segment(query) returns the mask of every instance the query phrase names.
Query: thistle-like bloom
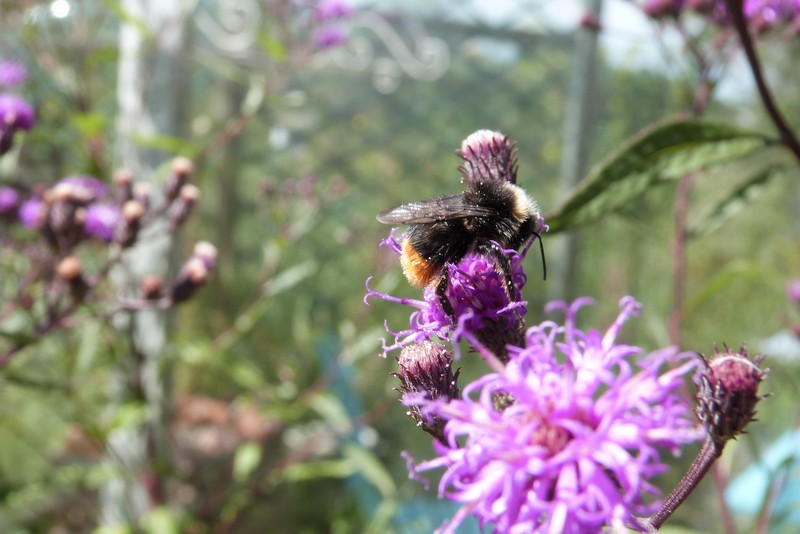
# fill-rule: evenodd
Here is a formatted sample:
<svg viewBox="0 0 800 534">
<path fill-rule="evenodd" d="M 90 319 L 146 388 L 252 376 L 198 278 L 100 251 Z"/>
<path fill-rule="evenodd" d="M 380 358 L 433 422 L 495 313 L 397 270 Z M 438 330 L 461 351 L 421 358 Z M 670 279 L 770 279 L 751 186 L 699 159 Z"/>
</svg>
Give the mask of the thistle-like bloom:
<svg viewBox="0 0 800 534">
<path fill-rule="evenodd" d="M 621 301 L 621 314 L 606 332 L 580 330 L 575 323 L 576 312 L 589 299 L 580 299 L 569 306 L 559 302 L 549 307 L 566 309 L 564 326 L 549 321 L 528 330 L 525 348 L 511 349 L 508 363 L 464 388 L 462 399 L 427 401 L 421 412 L 446 421 L 444 443 L 434 442 L 438 456 L 412 468 L 412 476 L 435 467 L 446 469 L 439 486 L 439 495 L 464 505 L 442 532 L 452 532 L 465 517 L 473 513 L 482 525 L 492 525 L 497 532 L 597 532 L 605 526 L 625 533 L 625 522 L 650 509 L 643 497 L 658 492 L 648 479 L 666 470 L 658 458 L 661 447 L 677 453 L 682 445 L 701 436 L 691 421 L 689 408 L 678 392 L 685 375 L 699 366 L 693 354 L 678 354 L 675 348 L 662 349 L 639 359 L 637 371 L 630 359 L 643 353 L 642 348 L 615 343 L 622 324 L 638 313 L 639 304 L 629 297 Z M 419 398 L 408 401 L 420 406 Z"/>
<path fill-rule="evenodd" d="M 521 341 L 526 301 L 521 300 L 521 291 L 527 279 L 521 267 L 527 248 L 520 255 L 513 249 L 499 251 L 498 256 L 506 258 L 510 275 L 496 264 L 497 259 L 473 253 L 468 254 L 456 264 L 448 264 L 448 281 L 443 300 L 431 286 L 424 289 L 422 300 L 395 297 L 374 291 L 368 285 L 365 300 L 371 296 L 417 308 L 410 316 L 410 328 L 396 332 L 386 329 L 395 339 L 394 344 L 383 344 L 383 355 L 411 344 L 435 338 L 457 342 L 463 339 L 480 343 L 499 356 L 504 355 L 506 343 Z M 392 231 L 389 237 L 381 243 L 397 254 L 401 255 L 401 248 Z"/>
</svg>

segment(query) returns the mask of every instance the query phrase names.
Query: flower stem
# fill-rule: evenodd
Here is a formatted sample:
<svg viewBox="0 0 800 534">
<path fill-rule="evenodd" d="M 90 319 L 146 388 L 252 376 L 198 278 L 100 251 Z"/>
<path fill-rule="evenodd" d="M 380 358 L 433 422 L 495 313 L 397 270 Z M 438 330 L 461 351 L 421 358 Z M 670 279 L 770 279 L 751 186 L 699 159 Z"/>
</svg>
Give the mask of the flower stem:
<svg viewBox="0 0 800 534">
<path fill-rule="evenodd" d="M 743 10 L 743 0 L 725 0 L 743 48 L 761 99 L 770 118 L 780 134 L 781 142 L 792 152 L 796 159 L 800 162 L 800 142 L 782 115 L 766 82 L 755 48 L 753 40 L 748 30 L 747 23 Z"/>
<path fill-rule="evenodd" d="M 677 509 L 699 484 L 714 463 L 721 455 L 725 443 L 718 443 L 708 437 L 691 466 L 680 482 L 665 500 L 658 511 L 646 518 L 638 519 L 639 526 L 646 532 L 657 532 L 661 526 Z"/>
</svg>

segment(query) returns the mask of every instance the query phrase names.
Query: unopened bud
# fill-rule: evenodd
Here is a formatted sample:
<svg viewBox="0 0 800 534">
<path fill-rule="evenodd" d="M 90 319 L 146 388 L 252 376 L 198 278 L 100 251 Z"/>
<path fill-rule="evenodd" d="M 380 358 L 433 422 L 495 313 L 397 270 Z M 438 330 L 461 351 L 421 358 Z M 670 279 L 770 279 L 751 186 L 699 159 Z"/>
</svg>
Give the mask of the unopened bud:
<svg viewBox="0 0 800 534">
<path fill-rule="evenodd" d="M 414 397 L 429 400 L 433 400 L 441 398 L 453 399 L 459 396 L 457 381 L 460 370 L 453 373 L 452 367 L 453 359 L 451 351 L 444 346 L 427 341 L 405 346 L 397 358 L 399 371 L 391 374 L 401 380 L 401 386 L 396 389 L 404 394 L 407 398 L 405 402 L 409 409 L 407 414 L 415 420 L 417 425 L 437 439 L 444 440 L 443 432 L 445 421 L 437 417 L 431 417 L 421 412 L 419 404 L 415 404 Z"/>
<path fill-rule="evenodd" d="M 192 256 L 200 259 L 209 271 L 214 269 L 216 263 L 217 249 L 211 242 L 201 241 L 196 243 L 193 251 Z"/>
<path fill-rule="evenodd" d="M 742 347 L 737 353 L 726 349 L 722 354 L 715 350 L 714 356 L 709 361 L 703 360 L 706 368 L 700 377 L 697 396 L 698 404 L 697 412 L 699 418 L 706 428 L 711 438 L 718 444 L 722 445 L 730 439 L 741 433 L 754 417 L 756 404 L 763 398 L 757 392 L 759 384 L 766 376 L 767 372 L 760 369 L 759 365 L 764 358 L 749 359 L 746 348 Z"/>
<path fill-rule="evenodd" d="M 73 256 L 68 256 L 60 261 L 56 267 L 56 273 L 59 279 L 67 283 L 71 294 L 76 300 L 83 300 L 88 289 L 88 285 L 83 275 L 82 266 L 80 260 Z"/>
<path fill-rule="evenodd" d="M 59 278 L 67 282 L 71 282 L 82 276 L 82 266 L 80 260 L 73 256 L 68 256 L 59 262 L 56 268 L 56 273 Z"/>
<path fill-rule="evenodd" d="M 125 202 L 131 200 L 133 197 L 133 174 L 130 170 L 122 168 L 117 170 L 114 175 L 113 179 L 117 189 L 117 197 L 120 202 Z"/>
<path fill-rule="evenodd" d="M 191 297 L 197 288 L 201 286 L 206 280 L 208 276 L 208 270 L 201 259 L 192 257 L 184 264 L 174 282 L 171 292 L 171 296 L 172 302 L 176 304 L 184 301 Z"/>
<path fill-rule="evenodd" d="M 189 176 L 193 171 L 193 163 L 188 158 L 182 157 L 176 157 L 172 163 L 172 173 L 165 183 L 164 190 L 164 194 L 168 202 L 172 202 L 179 195 Z"/>
<path fill-rule="evenodd" d="M 145 212 L 145 208 L 138 200 L 128 200 L 122 207 L 122 213 L 123 219 L 122 223 L 117 229 L 116 241 L 123 247 L 129 247 L 135 242 L 141 226 L 140 222 Z"/>
<path fill-rule="evenodd" d="M 504 181 L 512 183 L 516 183 L 517 164 L 516 159 L 516 147 L 506 136 L 499 132 L 487 130 L 479 130 L 466 137 L 457 153 L 465 162 L 458 168 L 465 183 L 475 183 L 481 181 Z"/>
<path fill-rule="evenodd" d="M 133 186 L 133 198 L 145 207 L 145 210 L 149 209 L 151 203 L 152 189 L 152 185 L 148 182 L 136 182 Z"/>
<path fill-rule="evenodd" d="M 140 285 L 140 291 L 143 298 L 149 300 L 156 300 L 162 297 L 163 283 L 162 278 L 157 275 L 148 275 L 143 278 Z"/>
<path fill-rule="evenodd" d="M 173 230 L 183 224 L 190 214 L 196 202 L 200 197 L 200 192 L 199 188 L 191 184 L 186 184 L 181 188 L 179 196 L 172 203 L 168 211 L 168 217 L 171 229 Z"/>
</svg>

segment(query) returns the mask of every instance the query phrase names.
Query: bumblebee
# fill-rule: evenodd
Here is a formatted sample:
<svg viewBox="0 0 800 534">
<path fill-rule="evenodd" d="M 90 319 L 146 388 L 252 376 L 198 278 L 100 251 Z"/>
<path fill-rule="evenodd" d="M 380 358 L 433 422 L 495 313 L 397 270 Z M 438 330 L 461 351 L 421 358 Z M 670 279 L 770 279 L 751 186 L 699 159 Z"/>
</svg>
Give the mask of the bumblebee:
<svg viewBox="0 0 800 534">
<path fill-rule="evenodd" d="M 376 216 L 379 222 L 392 225 L 410 225 L 402 243 L 401 265 L 405 275 L 411 285 L 423 288 L 437 283 L 439 292 L 443 291 L 445 266 L 449 263 L 457 263 L 467 254 L 473 252 L 498 258 L 510 280 L 510 267 L 504 255 L 500 254 L 497 245 L 502 248 L 518 250 L 532 236 L 540 237 L 537 231 L 541 224 L 542 218 L 536 203 L 522 188 L 508 181 L 494 180 L 467 181 L 467 188 L 461 194 L 408 203 L 387 210 Z M 540 238 L 540 244 L 544 266 L 544 253 Z"/>
</svg>

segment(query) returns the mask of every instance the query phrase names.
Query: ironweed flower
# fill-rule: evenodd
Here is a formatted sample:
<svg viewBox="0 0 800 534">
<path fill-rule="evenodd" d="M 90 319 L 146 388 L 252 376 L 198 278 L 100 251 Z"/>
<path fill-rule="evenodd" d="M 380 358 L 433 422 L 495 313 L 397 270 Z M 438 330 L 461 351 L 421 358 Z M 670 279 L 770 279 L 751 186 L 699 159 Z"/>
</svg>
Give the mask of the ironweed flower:
<svg viewBox="0 0 800 534">
<path fill-rule="evenodd" d="M 498 355 L 505 352 L 506 343 L 522 340 L 523 322 L 526 302 L 521 299 L 521 291 L 527 279 L 521 267 L 527 248 L 521 254 L 512 249 L 498 251 L 501 257 L 505 257 L 511 270 L 510 277 L 496 262 L 495 258 L 473 253 L 468 254 L 456 264 L 448 264 L 448 284 L 442 300 L 433 287 L 425 287 L 422 300 L 395 297 L 372 290 L 367 280 L 367 294 L 365 298 L 374 297 L 416 308 L 410 315 L 410 328 L 395 332 L 385 327 L 395 339 L 394 344 L 383 343 L 383 355 L 411 344 L 435 338 L 457 342 L 463 339 L 481 342 Z M 382 243 L 399 256 L 402 248 L 393 231 Z"/>
<path fill-rule="evenodd" d="M 648 480 L 666 470 L 659 457 L 661 448 L 677 453 L 682 445 L 700 438 L 700 433 L 690 420 L 691 412 L 678 391 L 685 375 L 699 366 L 696 356 L 670 348 L 658 350 L 638 360 L 638 370 L 629 359 L 645 352 L 639 347 L 615 343 L 621 325 L 639 312 L 640 305 L 630 297 L 621 300 L 619 317 L 604 333 L 596 330 L 581 331 L 576 325 L 576 313 L 589 299 L 580 299 L 568 306 L 564 303 L 551 304 L 549 309 L 561 308 L 567 313 L 563 326 L 550 320 L 528 330 L 525 346 L 510 349 L 508 362 L 464 388 L 462 397 L 454 400 L 412 400 L 426 417 L 443 419 L 445 442 L 433 442 L 438 456 L 411 468 L 412 477 L 430 469 L 445 468 L 439 487 L 439 495 L 464 505 L 442 532 L 452 532 L 465 517 L 473 513 L 482 525 L 492 525 L 497 532 L 596 532 L 605 527 L 625 533 L 625 521 L 652 508 L 643 498 L 658 491 Z M 507 399 L 498 410 L 497 396 Z"/>
</svg>

